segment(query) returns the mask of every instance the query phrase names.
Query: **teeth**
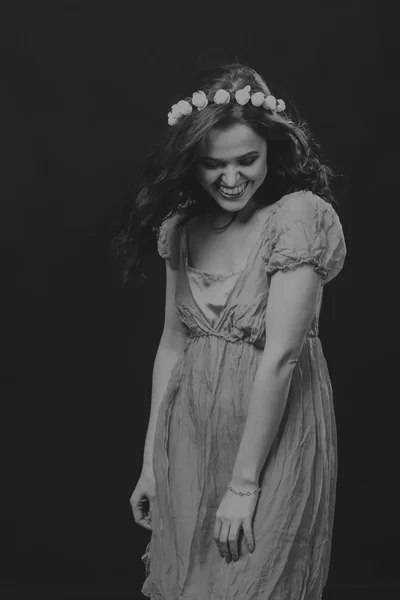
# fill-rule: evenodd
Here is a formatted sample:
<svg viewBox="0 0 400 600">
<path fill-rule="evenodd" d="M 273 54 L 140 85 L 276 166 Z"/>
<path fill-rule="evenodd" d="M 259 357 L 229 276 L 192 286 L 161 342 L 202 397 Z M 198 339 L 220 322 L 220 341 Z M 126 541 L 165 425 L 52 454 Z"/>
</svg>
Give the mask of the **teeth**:
<svg viewBox="0 0 400 600">
<path fill-rule="evenodd" d="M 247 181 L 246 183 L 236 187 L 237 188 L 232 189 L 223 187 L 224 186 L 218 186 L 218 188 L 222 193 L 226 195 L 233 196 L 237 195 L 243 192 L 247 185 Z"/>
</svg>

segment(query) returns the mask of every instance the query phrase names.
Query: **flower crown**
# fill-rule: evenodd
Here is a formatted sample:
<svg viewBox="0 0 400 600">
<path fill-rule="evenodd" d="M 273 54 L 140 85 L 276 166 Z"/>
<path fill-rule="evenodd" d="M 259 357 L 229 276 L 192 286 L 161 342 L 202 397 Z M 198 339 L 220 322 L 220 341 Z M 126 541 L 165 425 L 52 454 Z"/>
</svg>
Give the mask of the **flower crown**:
<svg viewBox="0 0 400 600">
<path fill-rule="evenodd" d="M 180 121 L 183 117 L 192 113 L 194 107 L 200 111 L 206 107 L 210 101 L 216 104 L 228 104 L 231 100 L 231 93 L 223 89 L 219 89 L 215 94 L 212 100 L 209 99 L 203 91 L 198 91 L 193 94 L 191 98 L 180 101 L 172 106 L 171 110 L 168 114 L 168 124 L 173 126 Z M 250 95 L 251 86 L 247 85 L 242 89 L 235 92 L 234 97 L 237 103 L 243 106 L 250 101 L 254 107 L 262 106 L 266 110 L 270 110 L 273 114 L 285 111 L 286 105 L 282 99 L 277 99 L 272 95 L 265 96 L 263 92 L 256 92 Z"/>
</svg>

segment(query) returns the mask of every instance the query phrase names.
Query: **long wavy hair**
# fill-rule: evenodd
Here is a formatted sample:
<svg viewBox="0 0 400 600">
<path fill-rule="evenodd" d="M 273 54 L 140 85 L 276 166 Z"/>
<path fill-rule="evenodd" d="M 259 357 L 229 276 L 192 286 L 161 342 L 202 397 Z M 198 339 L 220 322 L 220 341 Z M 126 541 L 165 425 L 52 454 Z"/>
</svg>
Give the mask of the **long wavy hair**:
<svg viewBox="0 0 400 600">
<path fill-rule="evenodd" d="M 293 106 L 280 113 L 274 114 L 262 108 L 253 106 L 250 102 L 243 106 L 234 101 L 221 105 L 211 102 L 201 111 L 195 109 L 173 126 L 168 126 L 155 148 L 147 157 L 143 175 L 144 181 L 138 194 L 125 207 L 124 217 L 125 223 L 111 242 L 111 251 L 122 264 L 122 286 L 126 285 L 133 270 L 145 277 L 140 270 L 143 260 L 157 251 L 157 236 L 163 221 L 177 213 L 184 215 L 176 225 L 179 229 L 193 217 L 220 212 L 220 208 L 212 197 L 202 188 L 196 178 L 198 142 L 214 127 L 224 129 L 236 124 L 245 124 L 267 141 L 267 176 L 253 198 L 258 205 L 270 205 L 289 193 L 304 190 L 311 191 L 330 203 L 335 204 L 330 185 L 332 178 L 339 176 L 321 159 L 319 144 L 311 133 L 307 122 L 299 116 L 297 109 Z M 262 92 L 266 95 L 273 94 L 264 80 L 255 70 L 244 64 L 234 63 L 200 71 L 188 91 L 187 101 L 195 90 L 203 90 L 210 99 L 221 88 L 233 94 L 247 85 L 251 85 L 251 93 Z M 226 227 L 235 219 L 237 213 L 233 213 L 233 217 Z"/>
</svg>

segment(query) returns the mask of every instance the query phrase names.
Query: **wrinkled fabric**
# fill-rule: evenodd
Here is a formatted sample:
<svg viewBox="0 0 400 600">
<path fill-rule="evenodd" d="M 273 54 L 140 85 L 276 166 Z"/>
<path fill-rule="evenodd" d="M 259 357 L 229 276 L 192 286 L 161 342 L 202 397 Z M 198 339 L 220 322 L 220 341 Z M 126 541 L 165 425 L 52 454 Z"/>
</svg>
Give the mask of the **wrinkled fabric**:
<svg viewBox="0 0 400 600">
<path fill-rule="evenodd" d="M 188 267 L 186 228 L 177 233 L 175 226 L 181 215 L 175 215 L 163 223 L 158 238 L 159 254 L 179 271 L 176 295 L 177 312 L 188 334 L 187 344 L 174 365 L 160 408 L 156 428 L 153 465 L 156 482 L 156 496 L 151 506 L 153 528 L 150 542 L 143 557 L 146 569 L 142 593 L 153 600 L 320 600 L 328 576 L 337 482 L 337 439 L 332 387 L 318 332 L 318 325 L 323 289 L 322 285 L 316 312 L 294 369 L 284 414 L 259 480 L 261 490 L 253 521 L 255 551 L 249 554 L 241 532 L 239 540 L 240 561 L 228 563 L 219 555 L 213 536 L 215 515 L 229 483 L 243 432 L 254 380 L 265 343 L 265 315 L 271 274 L 280 269 L 294 268 L 303 263 L 313 264 L 324 285 L 339 273 L 344 264 L 346 249 L 341 223 L 332 206 L 310 192 L 297 192 L 283 197 L 274 205 L 242 271 L 226 276 L 205 274 Z"/>
<path fill-rule="evenodd" d="M 217 322 L 240 273 L 234 273 L 227 275 L 218 275 L 214 276 L 211 274 L 203 273 L 191 268 L 186 263 L 187 274 L 192 295 L 194 300 L 201 310 L 211 327 L 214 327 Z"/>
</svg>

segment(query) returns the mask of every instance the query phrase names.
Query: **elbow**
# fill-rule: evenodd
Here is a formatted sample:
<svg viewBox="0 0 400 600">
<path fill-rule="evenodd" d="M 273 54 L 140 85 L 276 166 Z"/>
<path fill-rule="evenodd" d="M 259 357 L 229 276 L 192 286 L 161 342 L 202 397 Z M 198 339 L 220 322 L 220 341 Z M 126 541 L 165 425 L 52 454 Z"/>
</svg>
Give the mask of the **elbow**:
<svg viewBox="0 0 400 600">
<path fill-rule="evenodd" d="M 183 352 L 187 342 L 187 337 L 183 331 L 172 330 L 165 327 L 161 336 L 160 343 L 161 346 L 179 354 L 179 353 Z"/>
<path fill-rule="evenodd" d="M 301 348 L 289 346 L 283 347 L 277 347 L 276 345 L 266 344 L 261 361 L 265 367 L 277 371 L 285 370 L 289 368 L 293 369 L 299 359 Z"/>
</svg>

